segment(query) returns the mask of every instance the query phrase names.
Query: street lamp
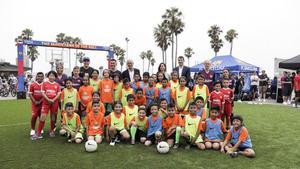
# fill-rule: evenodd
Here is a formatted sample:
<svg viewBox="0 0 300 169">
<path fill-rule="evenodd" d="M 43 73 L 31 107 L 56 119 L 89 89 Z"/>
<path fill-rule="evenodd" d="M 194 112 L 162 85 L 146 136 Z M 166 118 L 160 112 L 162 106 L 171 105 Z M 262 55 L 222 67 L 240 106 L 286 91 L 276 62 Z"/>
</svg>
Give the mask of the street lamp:
<svg viewBox="0 0 300 169">
<path fill-rule="evenodd" d="M 128 58 L 128 46 L 129 38 L 127 37 L 125 38 L 126 44 L 126 61 Z"/>
</svg>

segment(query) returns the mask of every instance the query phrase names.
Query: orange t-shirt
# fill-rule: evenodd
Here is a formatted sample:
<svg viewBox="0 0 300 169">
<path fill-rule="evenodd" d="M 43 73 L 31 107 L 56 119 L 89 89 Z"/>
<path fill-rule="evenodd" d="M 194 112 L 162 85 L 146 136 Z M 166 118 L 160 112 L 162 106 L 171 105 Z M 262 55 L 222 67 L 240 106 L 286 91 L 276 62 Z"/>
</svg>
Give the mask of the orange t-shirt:
<svg viewBox="0 0 300 169">
<path fill-rule="evenodd" d="M 92 86 L 81 86 L 79 89 L 78 94 L 77 92 L 78 98 L 78 100 L 85 105 L 87 105 L 92 99 L 92 95 L 94 90 Z"/>
<path fill-rule="evenodd" d="M 173 114 L 175 115 L 172 117 L 168 116 L 164 121 L 163 119 L 163 127 L 166 131 L 167 130 L 171 127 L 176 126 L 176 127 L 178 126 L 182 127 L 183 125 L 183 121 L 181 117 L 177 114 Z"/>
<path fill-rule="evenodd" d="M 77 116 L 76 119 L 76 125 L 79 126 L 81 125 L 81 121 L 79 116 Z M 67 115 L 68 120 L 71 120 L 73 117 L 75 113 L 74 112 L 70 115 Z M 66 125 L 66 121 L 65 116 L 63 116 L 63 120 L 61 121 L 63 121 L 63 125 Z"/>
<path fill-rule="evenodd" d="M 104 79 L 100 81 L 98 87 L 99 87 L 100 99 L 103 103 L 113 103 L 114 85 L 114 81 L 110 79 Z"/>
<path fill-rule="evenodd" d="M 147 97 L 143 96 L 140 98 L 139 99 L 136 95 L 135 98 L 135 105 L 139 106 L 144 105 L 146 105 L 146 98 Z"/>
<path fill-rule="evenodd" d="M 88 114 L 93 111 L 92 102 L 94 101 L 90 101 L 87 105 L 86 110 L 86 114 Z M 99 103 L 100 105 L 99 113 L 102 114 L 106 113 L 105 112 L 105 108 L 104 104 L 100 101 Z"/>
<path fill-rule="evenodd" d="M 247 139 L 249 135 L 247 130 L 244 126 L 243 128 L 238 139 L 238 140 L 243 142 L 247 140 L 245 139 Z M 225 140 L 230 141 L 232 136 L 231 130 L 229 130 L 228 134 L 225 139 Z"/>
<path fill-rule="evenodd" d="M 103 133 L 103 129 L 105 124 L 105 120 L 104 115 L 103 113 L 99 113 L 95 116 L 94 112 L 92 110 L 87 116 L 85 120 L 85 123 L 88 128 L 87 133 L 88 136 L 92 135 L 96 135 L 98 134 L 102 135 Z"/>
</svg>

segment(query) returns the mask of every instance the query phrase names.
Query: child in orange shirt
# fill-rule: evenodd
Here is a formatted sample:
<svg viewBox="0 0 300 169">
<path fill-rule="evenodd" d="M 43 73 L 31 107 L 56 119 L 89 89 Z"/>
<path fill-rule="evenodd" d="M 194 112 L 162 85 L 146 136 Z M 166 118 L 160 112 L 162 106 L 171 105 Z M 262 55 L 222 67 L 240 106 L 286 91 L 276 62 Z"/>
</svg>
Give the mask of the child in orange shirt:
<svg viewBox="0 0 300 169">
<path fill-rule="evenodd" d="M 62 123 L 62 127 L 60 131 L 60 135 L 67 135 L 69 140 L 68 141 L 68 142 L 72 142 L 74 141 L 78 144 L 80 144 L 81 143 L 83 139 L 82 135 L 84 131 L 83 127 L 81 123 L 79 115 L 74 112 L 74 106 L 72 102 L 67 102 L 69 103 L 66 103 L 64 108 L 66 112 L 63 116 Z"/>
<path fill-rule="evenodd" d="M 84 76 L 83 79 L 83 86 L 80 87 L 78 93 L 79 108 L 78 115 L 79 113 L 80 117 L 84 117 L 86 115 L 86 111 L 87 105 L 90 101 L 92 101 L 93 90 L 94 90 L 92 86 L 89 85 L 89 78 L 88 76 Z"/>
<path fill-rule="evenodd" d="M 93 109 L 87 116 L 85 120 L 87 139 L 90 140 L 94 140 L 98 143 L 101 143 L 102 141 L 104 128 L 105 122 L 104 113 L 102 112 L 100 112 L 100 105 L 99 101 L 93 101 L 92 103 Z"/>
<path fill-rule="evenodd" d="M 205 140 L 205 145 L 206 149 L 210 149 L 212 148 L 215 150 L 220 150 L 224 134 L 226 131 L 224 124 L 222 121 L 223 120 L 218 119 L 219 113 L 219 107 L 212 107 L 210 113 L 210 118 L 209 118 L 202 123 L 202 131 L 204 134 Z"/>
<path fill-rule="evenodd" d="M 167 117 L 168 112 L 167 108 L 168 110 L 168 104 L 166 99 L 165 98 L 161 98 L 163 99 L 160 99 L 160 105 L 159 112 L 158 112 L 160 116 L 164 119 Z"/>
<path fill-rule="evenodd" d="M 133 117 L 130 123 L 131 124 L 130 128 L 131 140 L 131 144 L 135 144 L 135 140 L 139 140 L 143 145 L 146 140 L 146 126 L 147 120 L 146 111 L 146 107 L 144 106 L 140 106 L 138 110 L 138 115 Z"/>
<path fill-rule="evenodd" d="M 121 137 L 121 139 L 125 140 L 125 141 L 130 139 L 130 136 L 127 130 L 126 118 L 125 117 L 124 113 L 122 113 L 122 103 L 118 102 L 114 105 L 114 111 L 110 113 L 107 117 L 107 123 L 106 138 L 108 142 L 110 139 L 110 145 L 113 146 L 114 146 L 120 135 Z"/>
<path fill-rule="evenodd" d="M 146 105 L 146 96 L 144 96 L 143 91 L 143 89 L 142 88 L 138 88 L 136 91 L 135 101 L 135 105 L 140 106 L 144 105 L 145 107 Z"/>
<path fill-rule="evenodd" d="M 231 157 L 235 157 L 239 154 L 248 157 L 252 158 L 255 157 L 255 153 L 252 147 L 252 143 L 250 137 L 246 128 L 243 123 L 243 119 L 241 116 L 237 115 L 232 117 L 232 125 L 226 138 L 224 142 L 221 147 L 221 152 L 225 152 L 231 156 Z"/>
<path fill-rule="evenodd" d="M 98 102 L 99 104 L 99 112 L 103 114 L 105 114 L 105 107 L 103 103 L 101 102 L 100 98 L 100 94 L 97 92 L 93 92 L 92 96 L 92 100 L 87 104 L 86 109 L 86 115 L 90 114 L 89 113 L 93 111 L 93 107 L 92 103 L 94 102 Z"/>
<path fill-rule="evenodd" d="M 104 104 L 105 108 L 105 116 L 106 116 L 112 112 L 112 110 L 114 99 L 114 81 L 109 78 L 109 70 L 107 69 L 106 68 L 103 72 L 103 81 L 102 79 L 99 83 L 98 89 L 99 87 L 100 99 L 103 104 Z"/>
<path fill-rule="evenodd" d="M 121 105 L 126 106 L 128 104 L 127 101 L 127 96 L 130 94 L 134 94 L 134 92 L 132 88 L 130 86 L 130 82 L 126 77 L 124 80 L 123 78 L 123 83 L 124 87 L 121 90 L 119 94 L 119 101 L 123 104 Z"/>
<path fill-rule="evenodd" d="M 180 116 L 176 113 L 176 109 L 174 104 L 170 104 L 168 109 L 168 113 L 166 119 L 163 120 L 163 127 L 165 132 L 166 130 L 166 136 L 167 142 L 171 148 L 173 146 L 174 149 L 177 149 L 179 146 L 179 142 L 181 130 L 181 127 L 183 127 L 183 122 Z M 174 143 L 175 141 L 175 145 Z"/>
</svg>

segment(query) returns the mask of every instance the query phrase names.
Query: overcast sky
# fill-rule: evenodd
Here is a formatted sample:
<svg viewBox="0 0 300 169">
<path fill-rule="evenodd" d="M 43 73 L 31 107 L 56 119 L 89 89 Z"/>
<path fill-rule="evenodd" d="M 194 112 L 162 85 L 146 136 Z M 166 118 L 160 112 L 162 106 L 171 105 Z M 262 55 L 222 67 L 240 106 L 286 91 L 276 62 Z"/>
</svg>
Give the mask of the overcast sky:
<svg viewBox="0 0 300 169">
<path fill-rule="evenodd" d="M 289 58 L 300 54 L 300 1 L 294 0 L 274 0 L 270 1 L 254 0 L 249 1 L 231 0 L 198 1 L 180 0 L 109 0 L 103 1 L 99 0 L 71 1 L 54 0 L 42 1 L 28 0 L 24 1 L 8 0 L 0 0 L 0 7 L 0 47 L 1 51 L 0 58 L 14 63 L 17 55 L 14 39 L 25 27 L 34 30 L 34 39 L 38 40 L 53 41 L 58 33 L 63 32 L 68 35 L 80 37 L 85 44 L 89 44 L 106 46 L 114 43 L 126 49 L 125 37 L 129 37 L 129 58 L 135 59 L 135 67 L 142 69 L 142 62 L 138 54 L 148 49 L 153 51 L 156 60 L 155 73 L 158 65 L 161 60 L 161 51 L 154 42 L 153 33 L 153 28 L 162 21 L 161 16 L 167 8 L 177 7 L 183 12 L 185 25 L 184 32 L 179 35 L 178 54 L 182 55 L 185 48 L 189 46 L 193 48 L 195 53 L 191 60 L 191 66 L 213 56 L 213 51 L 210 47 L 207 31 L 211 25 L 218 24 L 224 32 L 232 28 L 236 29 L 239 34 L 238 39 L 234 40 L 233 56 L 267 70 L 268 75 L 273 75 L 274 67 L 274 58 Z M 46 58 L 50 56 L 51 50 L 46 48 L 39 48 L 40 55 L 34 66 L 34 71 L 48 71 L 50 66 Z M 91 57 L 93 67 L 107 66 L 105 59 L 106 52 L 91 52 L 85 51 L 87 56 Z M 219 55 L 229 55 L 229 44 L 225 42 L 224 47 L 220 50 Z M 55 49 L 54 53 L 61 50 Z M 167 56 L 171 55 L 170 49 Z M 72 61 L 72 68 L 75 62 Z M 75 53 L 75 49 L 70 52 Z M 68 55 L 66 49 L 65 55 Z"/>
</svg>

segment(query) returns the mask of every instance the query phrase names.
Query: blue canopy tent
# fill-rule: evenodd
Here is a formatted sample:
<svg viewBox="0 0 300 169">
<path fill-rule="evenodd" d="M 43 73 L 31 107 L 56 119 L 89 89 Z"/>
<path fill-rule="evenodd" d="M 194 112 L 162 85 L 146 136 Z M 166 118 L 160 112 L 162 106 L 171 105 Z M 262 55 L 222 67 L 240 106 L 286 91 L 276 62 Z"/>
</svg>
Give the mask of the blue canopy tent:
<svg viewBox="0 0 300 169">
<path fill-rule="evenodd" d="M 259 67 L 256 66 L 243 61 L 234 57 L 230 55 L 226 55 L 222 56 L 216 56 L 209 60 L 212 64 L 211 68 L 216 74 L 220 74 L 224 68 L 229 69 L 231 73 L 233 73 L 237 74 L 241 72 L 245 73 L 249 73 L 254 71 L 258 72 L 259 71 Z M 204 68 L 204 64 L 202 63 L 200 64 L 198 64 L 192 67 L 191 66 L 191 71 L 194 72 L 198 72 Z"/>
</svg>

